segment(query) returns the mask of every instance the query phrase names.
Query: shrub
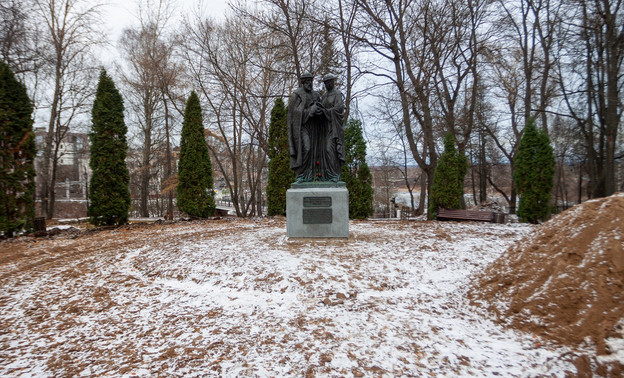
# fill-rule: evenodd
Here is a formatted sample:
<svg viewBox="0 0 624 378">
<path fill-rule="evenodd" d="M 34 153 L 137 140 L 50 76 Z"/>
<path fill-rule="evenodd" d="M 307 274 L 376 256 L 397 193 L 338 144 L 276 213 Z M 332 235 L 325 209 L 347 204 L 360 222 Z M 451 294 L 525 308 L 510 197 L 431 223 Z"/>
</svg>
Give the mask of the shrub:
<svg viewBox="0 0 624 378">
<path fill-rule="evenodd" d="M 550 200 L 554 181 L 554 168 L 555 162 L 550 140 L 546 132 L 537 130 L 534 120 L 529 118 L 519 145 L 518 154 L 515 161 L 514 179 L 520 198 L 517 214 L 522 222 L 536 223 L 547 220 L 551 212 Z"/>
<path fill-rule="evenodd" d="M 179 178 L 177 188 L 177 205 L 181 211 L 192 217 L 204 218 L 214 216 L 216 209 L 214 199 L 212 166 L 207 143 L 205 138 L 201 106 L 197 94 L 193 91 L 187 100 L 184 115 L 180 148 L 179 169 Z"/>
<path fill-rule="evenodd" d="M 129 189 L 129 173 L 126 165 L 127 147 L 127 127 L 124 121 L 124 107 L 122 98 L 111 78 L 102 69 L 92 110 L 92 127 L 89 135 L 90 143 L 90 166 L 93 173 L 90 181 L 88 214 L 90 223 L 97 225 L 119 225 L 127 223 L 131 200 Z"/>
<path fill-rule="evenodd" d="M 34 215 L 34 194 L 35 190 L 34 181 L 35 177 L 34 160 L 36 153 L 34 138 L 32 113 L 33 107 L 26 90 L 25 86 L 16 79 L 11 69 L 4 62 L 0 62 L 0 209 L 0 231 L 10 238 L 15 233 L 23 230 L 27 232 L 32 231 Z"/>
<path fill-rule="evenodd" d="M 345 126 L 344 134 L 345 152 L 345 163 L 342 168 L 341 176 L 349 192 L 349 217 L 352 219 L 364 219 L 370 216 L 373 212 L 373 200 L 374 192 L 372 188 L 372 176 L 369 168 L 366 162 L 366 143 L 363 137 L 361 120 L 350 119 Z"/>
<path fill-rule="evenodd" d="M 274 106 L 271 112 L 271 118 L 269 128 L 269 134 L 268 155 L 269 159 L 268 170 L 267 199 L 267 211 L 269 216 L 280 215 L 286 215 L 286 192 L 295 178 L 294 172 L 290 168 L 290 160 L 288 142 L 287 111 L 282 97 L 275 100 Z"/>
<path fill-rule="evenodd" d="M 437 213 L 439 208 L 456 209 L 461 209 L 463 206 L 463 185 L 468 166 L 466 157 L 455 148 L 455 141 L 452 134 L 448 133 L 444 140 L 444 151 L 437 163 L 434 173 L 433 182 L 430 195 L 428 215 L 430 219 L 433 219 Z"/>
</svg>

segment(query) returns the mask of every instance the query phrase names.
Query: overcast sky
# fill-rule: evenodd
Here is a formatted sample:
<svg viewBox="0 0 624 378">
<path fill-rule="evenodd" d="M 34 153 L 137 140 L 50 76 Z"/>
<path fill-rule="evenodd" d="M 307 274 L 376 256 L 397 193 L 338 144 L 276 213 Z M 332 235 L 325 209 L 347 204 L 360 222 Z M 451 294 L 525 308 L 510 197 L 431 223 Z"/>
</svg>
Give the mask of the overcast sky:
<svg viewBox="0 0 624 378">
<path fill-rule="evenodd" d="M 139 7 L 139 2 L 145 3 L 145 0 L 109 0 L 101 9 L 104 20 L 102 26 L 107 35 L 108 40 L 113 45 L 108 49 L 116 50 L 119 39 L 123 30 L 127 28 L 139 25 L 138 11 Z M 187 15 L 194 14 L 197 10 L 201 11 L 203 15 L 218 18 L 222 17 L 227 9 L 228 0 L 168 0 L 174 10 L 174 19 L 171 23 L 178 22 L 183 17 Z M 118 54 L 114 51 L 110 51 L 110 55 L 102 57 L 107 60 Z M 168 26 L 175 27 L 177 26 L 174 24 Z M 151 0 L 156 3 L 159 0 Z"/>
</svg>

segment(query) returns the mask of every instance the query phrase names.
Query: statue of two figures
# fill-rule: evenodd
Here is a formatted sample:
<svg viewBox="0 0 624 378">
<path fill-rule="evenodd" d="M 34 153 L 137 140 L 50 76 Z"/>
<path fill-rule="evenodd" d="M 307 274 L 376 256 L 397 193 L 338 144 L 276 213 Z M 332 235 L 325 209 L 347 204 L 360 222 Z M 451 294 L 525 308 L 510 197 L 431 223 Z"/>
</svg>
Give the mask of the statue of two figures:
<svg viewBox="0 0 624 378">
<path fill-rule="evenodd" d="M 288 111 L 288 119 L 290 162 L 290 167 L 296 174 L 296 183 L 315 182 L 340 182 L 341 167 L 345 161 L 344 134 L 344 102 L 342 93 L 335 88 L 336 76 L 331 73 L 323 77 L 325 91 L 322 96 L 313 89 L 313 76 L 310 72 L 300 76 L 300 87 L 293 92 L 289 100 Z"/>
</svg>

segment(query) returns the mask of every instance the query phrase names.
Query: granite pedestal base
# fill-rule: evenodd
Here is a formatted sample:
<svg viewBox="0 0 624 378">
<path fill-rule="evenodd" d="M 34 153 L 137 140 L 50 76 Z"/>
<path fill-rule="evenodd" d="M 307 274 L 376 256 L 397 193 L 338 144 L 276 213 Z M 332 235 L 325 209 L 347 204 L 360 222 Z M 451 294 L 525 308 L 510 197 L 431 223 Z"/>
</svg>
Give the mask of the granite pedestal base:
<svg viewBox="0 0 624 378">
<path fill-rule="evenodd" d="M 349 218 L 349 211 L 348 190 L 344 187 L 306 187 L 294 186 L 286 192 L 287 206 L 287 236 L 291 238 L 349 238 L 348 224 Z"/>
</svg>

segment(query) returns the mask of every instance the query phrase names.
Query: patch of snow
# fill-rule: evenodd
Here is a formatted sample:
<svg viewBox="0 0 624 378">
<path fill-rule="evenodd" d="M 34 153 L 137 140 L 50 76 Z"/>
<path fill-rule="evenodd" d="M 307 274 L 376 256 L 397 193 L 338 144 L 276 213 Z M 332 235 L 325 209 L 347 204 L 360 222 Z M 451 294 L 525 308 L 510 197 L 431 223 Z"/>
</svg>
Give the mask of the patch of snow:
<svg viewBox="0 0 624 378">
<path fill-rule="evenodd" d="M 381 375 L 488 376 L 499 375 L 516 377 L 558 375 L 576 371 L 572 363 L 559 357 L 568 351 L 563 348 L 536 347 L 533 336 L 507 330 L 490 320 L 483 310 L 470 306 L 465 296 L 473 276 L 502 254 L 508 246 L 530 232 L 533 226 L 467 223 L 409 222 L 351 222 L 349 240 L 286 239 L 284 225 L 238 221 L 162 228 L 133 235 L 100 233 L 79 246 L 90 252 L 37 271 L 5 270 L 12 278 L 3 280 L 0 290 L 0 322 L 5 326 L 0 336 L 0 376 L 64 375 L 165 376 L 302 376 L 309 372 L 326 376 Z"/>
</svg>

